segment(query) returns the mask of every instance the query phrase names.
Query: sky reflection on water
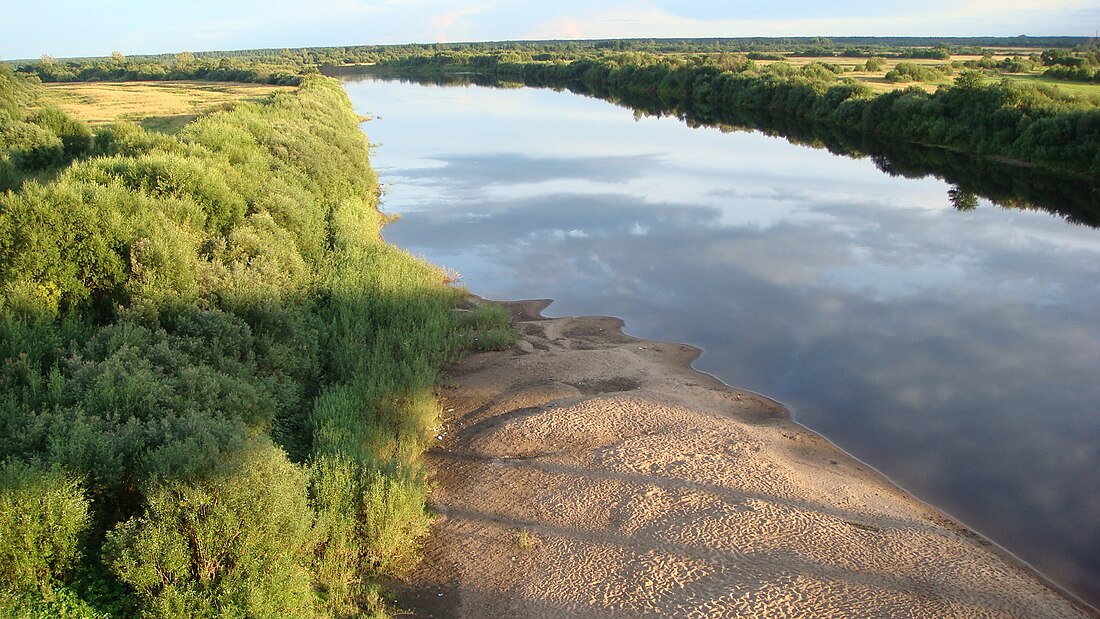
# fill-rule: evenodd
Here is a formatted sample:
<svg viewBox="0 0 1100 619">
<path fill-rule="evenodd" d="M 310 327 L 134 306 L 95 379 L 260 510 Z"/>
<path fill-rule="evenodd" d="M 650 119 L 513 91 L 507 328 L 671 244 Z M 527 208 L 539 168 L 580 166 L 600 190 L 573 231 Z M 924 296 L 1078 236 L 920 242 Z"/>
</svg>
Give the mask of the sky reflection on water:
<svg viewBox="0 0 1100 619">
<path fill-rule="evenodd" d="M 942 180 L 890 178 L 867 161 L 842 158 L 759 134 L 688 128 L 674 119 L 634 118 L 629 111 L 599 101 L 551 91 L 424 86 L 368 80 L 346 84 L 359 112 L 379 115 L 364 128 L 378 146 L 374 160 L 387 191 L 383 208 L 402 217 L 384 231 L 388 240 L 459 272 L 472 291 L 492 299 L 553 298 L 550 315 L 597 314 L 620 316 L 635 335 L 694 344 L 706 350 L 696 366 L 732 384 L 767 394 L 791 406 L 797 418 L 913 491 L 987 534 L 1096 604 L 1100 599 L 1100 385 L 1100 232 L 1040 213 L 1000 209 L 983 200 L 974 212 L 952 210 Z"/>
</svg>

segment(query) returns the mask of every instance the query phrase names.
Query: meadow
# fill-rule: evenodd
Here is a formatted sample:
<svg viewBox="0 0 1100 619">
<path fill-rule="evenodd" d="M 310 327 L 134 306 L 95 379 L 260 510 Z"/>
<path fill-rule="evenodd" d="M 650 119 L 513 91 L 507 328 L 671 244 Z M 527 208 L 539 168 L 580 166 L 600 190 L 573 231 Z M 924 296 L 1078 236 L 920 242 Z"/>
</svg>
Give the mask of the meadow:
<svg viewBox="0 0 1100 619">
<path fill-rule="evenodd" d="M 96 127 L 120 121 L 132 121 L 149 130 L 174 133 L 199 116 L 226 104 L 241 101 L 257 102 L 274 92 L 294 90 L 289 86 L 275 86 L 263 84 L 207 82 L 195 81 L 139 82 L 65 82 L 45 84 L 45 100 L 92 127 Z"/>
</svg>

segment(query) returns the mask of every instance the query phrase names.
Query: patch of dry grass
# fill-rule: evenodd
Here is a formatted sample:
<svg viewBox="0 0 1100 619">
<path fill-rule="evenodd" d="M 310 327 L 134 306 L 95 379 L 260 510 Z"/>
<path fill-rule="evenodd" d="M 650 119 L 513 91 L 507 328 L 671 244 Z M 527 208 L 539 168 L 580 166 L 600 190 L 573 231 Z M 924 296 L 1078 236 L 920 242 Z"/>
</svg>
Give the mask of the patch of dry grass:
<svg viewBox="0 0 1100 619">
<path fill-rule="evenodd" d="M 184 81 L 167 82 L 85 82 L 45 84 L 50 102 L 93 126 L 125 120 L 136 122 L 147 129 L 172 133 L 177 131 L 200 114 L 230 102 L 260 99 L 273 92 L 294 90 L 289 86 L 274 86 L 261 84 Z"/>
</svg>

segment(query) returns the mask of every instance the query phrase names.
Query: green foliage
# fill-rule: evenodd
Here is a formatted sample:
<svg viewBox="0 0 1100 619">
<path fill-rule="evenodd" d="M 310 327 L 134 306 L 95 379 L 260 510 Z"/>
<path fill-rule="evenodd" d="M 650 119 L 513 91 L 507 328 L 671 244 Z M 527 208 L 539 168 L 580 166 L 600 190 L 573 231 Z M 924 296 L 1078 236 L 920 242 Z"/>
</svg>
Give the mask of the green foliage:
<svg viewBox="0 0 1100 619">
<path fill-rule="evenodd" d="M 188 59 L 183 53 L 172 57 L 148 58 L 127 58 L 120 54 L 104 59 L 81 59 L 62 61 L 51 59 L 19 66 L 18 72 L 32 75 L 46 82 L 95 81 L 136 81 L 195 80 L 275 84 L 296 86 L 302 84 L 304 69 L 300 63 L 288 62 L 271 58 L 260 62 L 235 58 L 208 59 L 196 60 L 193 55 Z"/>
<path fill-rule="evenodd" d="M 59 138 L 62 142 L 64 155 L 71 159 L 79 157 L 85 154 L 90 150 L 92 139 L 92 134 L 89 128 L 83 123 L 73 118 L 63 111 L 55 107 L 44 107 L 31 114 L 28 118 L 28 122 L 43 128 Z"/>
<path fill-rule="evenodd" d="M 178 143 L 172 138 L 167 135 L 157 132 L 147 132 L 140 126 L 134 123 L 126 122 L 119 122 L 96 130 L 93 143 L 93 154 L 100 155 L 124 155 L 135 156 L 155 151 L 172 152 L 179 148 Z"/>
<path fill-rule="evenodd" d="M 52 178 L 26 182 L 0 199 L 0 453 L 82 481 L 89 526 L 71 547 L 88 558 L 68 572 L 58 566 L 54 601 L 33 592 L 4 599 L 10 613 L 88 616 L 130 606 L 148 616 L 350 616 L 385 613 L 374 577 L 398 573 L 413 563 L 428 521 L 421 457 L 438 425 L 439 405 L 431 389 L 441 367 L 458 354 L 464 342 L 452 310 L 460 294 L 444 287 L 444 274 L 381 241 L 378 191 L 357 117 L 338 82 L 314 76 L 293 93 L 276 94 L 262 103 L 237 105 L 201 118 L 175 136 L 152 135 L 127 123 L 102 130 L 71 164 L 60 136 L 79 133 L 46 113 L 2 135 L 33 129 L 53 136 Z M 10 553 L 20 561 L 34 558 L 21 548 Z M 4 162 L 20 160 L 8 147 Z"/>
<path fill-rule="evenodd" d="M 1053 66 L 1044 71 L 1043 76 L 1050 78 L 1062 80 L 1082 82 L 1093 82 L 1100 83 L 1100 70 L 1085 66 L 1074 67 L 1060 66 Z"/>
<path fill-rule="evenodd" d="M 342 455 L 320 455 L 312 460 L 310 467 L 310 488 L 311 506 L 316 516 L 315 525 L 316 541 L 313 571 L 323 607 L 333 616 L 347 616 L 357 609 L 363 583 L 359 577 L 363 570 L 362 519 L 361 464 Z"/>
<path fill-rule="evenodd" d="M 938 67 L 926 65 L 921 65 L 910 62 L 899 62 L 894 68 L 886 73 L 885 79 L 890 82 L 933 82 L 942 79 L 950 69 L 943 67 Z"/>
<path fill-rule="evenodd" d="M 962 89 L 968 89 L 979 88 L 984 84 L 985 76 L 983 72 L 976 70 L 965 70 L 955 78 L 954 83 L 955 87 Z"/>
<path fill-rule="evenodd" d="M 92 144 L 92 134 L 86 125 L 59 109 L 49 106 L 32 109 L 40 100 L 41 90 L 36 79 L 13 74 L 8 65 L 0 63 L 0 191 L 19 187 L 27 177 L 35 177 L 55 170 L 74 159 L 89 154 Z"/>
<path fill-rule="evenodd" d="M 505 350 L 514 346 L 519 336 L 512 324 L 512 316 L 508 309 L 499 304 L 488 302 L 480 302 L 471 310 L 466 311 L 460 316 L 461 324 L 467 327 L 468 346 L 477 350 Z"/>
<path fill-rule="evenodd" d="M 425 482 L 421 473 L 374 471 L 367 475 L 363 485 L 364 554 L 371 571 L 379 574 L 398 575 L 410 568 L 415 561 L 419 541 L 428 531 L 430 520 L 424 508 Z"/>
<path fill-rule="evenodd" d="M 186 200 L 192 200 L 203 209 L 207 225 L 223 232 L 240 221 L 246 210 L 246 199 L 234 188 L 238 180 L 235 170 L 225 165 L 211 165 L 210 158 L 197 149 L 189 153 L 152 152 L 136 156 L 119 156 L 92 160 L 70 170 L 69 175 L 73 181 L 85 181 L 99 185 L 117 182 L 127 189 L 137 191 L 152 197 Z"/>
<path fill-rule="evenodd" d="M 30 81 L 18 78 L 7 63 L 0 63 L 0 119 L 21 115 L 24 110 L 36 100 L 38 94 L 34 84 Z"/>
<path fill-rule="evenodd" d="M 312 545 L 312 514 L 305 501 L 306 476 L 271 444 L 255 443 L 246 451 L 239 469 L 193 483 L 169 482 L 156 484 L 146 492 L 147 507 L 143 515 L 123 523 L 109 534 L 105 551 L 110 564 L 123 582 L 134 588 L 147 617 L 316 617 L 308 568 Z"/>
<path fill-rule="evenodd" d="M 0 616 L 11 619 L 112 619 L 113 615 L 98 609 L 80 597 L 79 593 L 67 588 L 63 588 L 51 593 L 48 598 L 38 593 L 7 593 L 0 591 Z"/>
<path fill-rule="evenodd" d="M 425 482 L 418 469 L 398 469 L 396 464 L 380 469 L 360 463 L 340 455 L 322 455 L 313 461 L 311 495 L 317 516 L 316 527 L 318 538 L 315 569 L 325 605 L 336 615 L 343 614 L 370 595 L 357 576 L 364 572 L 392 576 L 401 574 L 415 563 L 420 540 L 428 531 L 430 518 L 424 508 Z"/>
<path fill-rule="evenodd" d="M 64 146 L 62 139 L 48 129 L 28 122 L 15 121 L 0 125 L 0 137 L 7 152 L 7 158 L 13 167 L 28 170 L 42 170 L 61 163 L 64 159 Z"/>
<path fill-rule="evenodd" d="M 130 210 L 124 203 L 129 196 L 115 188 L 75 183 L 41 185 L 31 182 L 21 192 L 0 195 L 0 284 L 10 305 L 19 305 L 50 313 L 96 301 L 107 301 L 119 288 L 125 279 L 126 266 L 122 254 L 124 243 L 118 211 Z"/>
<path fill-rule="evenodd" d="M 80 554 L 79 538 L 88 524 L 89 506 L 78 481 L 56 469 L 45 468 L 41 465 L 12 460 L 0 465 L 0 594 L 39 594 L 50 600 L 54 586 L 61 582 Z"/>
</svg>

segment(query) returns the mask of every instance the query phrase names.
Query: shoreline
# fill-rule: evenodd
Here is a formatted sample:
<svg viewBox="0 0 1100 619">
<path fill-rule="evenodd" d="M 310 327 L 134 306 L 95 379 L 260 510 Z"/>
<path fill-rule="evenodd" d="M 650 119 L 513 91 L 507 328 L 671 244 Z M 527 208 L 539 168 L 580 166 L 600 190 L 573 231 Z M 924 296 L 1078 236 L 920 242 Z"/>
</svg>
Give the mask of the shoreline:
<svg viewBox="0 0 1100 619">
<path fill-rule="evenodd" d="M 1100 618 L 1100 609 L 1066 588 L 1048 576 L 1040 569 L 958 517 L 953 515 L 931 502 L 921 498 L 906 488 L 875 466 L 849 452 L 824 435 L 794 418 L 790 407 L 782 402 L 764 394 L 728 384 L 709 372 L 690 366 L 690 370 L 708 377 L 732 390 L 753 395 L 766 400 L 784 409 L 787 421 L 800 427 L 828 444 L 846 457 L 858 463 L 896 489 L 896 491 L 921 504 L 927 509 L 938 513 L 945 519 L 951 521 L 980 540 L 982 544 L 995 549 L 1007 560 L 1017 563 L 1022 568 L 1031 571 L 1038 580 L 1076 604 Z M 693 348 L 698 351 L 697 358 L 707 351 L 703 348 L 690 344 L 677 344 Z M 538 319 L 549 320 L 554 319 L 539 315 Z M 514 302 L 493 301 L 507 305 Z M 643 341 L 658 342 L 658 340 L 648 340 L 637 338 Z M 553 300 L 547 300 L 547 307 Z"/>
<path fill-rule="evenodd" d="M 691 366 L 701 349 L 625 335 L 621 319 L 606 317 L 542 317 L 549 300 L 507 302 L 522 337 L 513 350 L 470 355 L 447 372 L 444 427 L 427 457 L 437 485 L 430 502 L 438 514 L 422 563 L 398 589 L 402 603 L 420 616 L 474 617 L 675 614 L 710 616 L 763 612 L 825 616 L 897 614 L 1100 617 L 1100 613 L 1014 555 L 942 511 L 906 492 L 888 477 L 792 419 L 786 406 L 766 396 L 733 387 Z"/>
<path fill-rule="evenodd" d="M 733 391 L 750 394 L 767 401 L 783 409 L 786 420 L 802 428 L 828 444 L 838 452 L 858 463 L 896 489 L 896 491 L 923 505 L 929 510 L 939 513 L 944 519 L 949 520 L 976 537 L 981 543 L 997 550 L 1005 559 L 1017 563 L 1020 567 L 1032 572 L 1040 582 L 1067 598 L 1076 604 L 1100 617 L 1100 610 L 1047 576 L 1044 572 L 959 518 L 949 513 L 932 503 L 918 497 L 881 470 L 849 452 L 824 435 L 794 418 L 791 408 L 782 402 L 765 394 L 731 385 L 709 372 L 694 367 L 694 362 L 706 352 L 703 348 L 690 344 L 675 343 L 675 345 L 691 347 L 696 352 L 695 357 L 688 361 L 688 369 L 696 373 L 703 375 Z M 513 308 L 517 305 L 523 305 L 526 320 L 555 320 L 540 313 L 553 303 L 553 299 L 537 299 L 517 301 L 492 301 Z M 621 330 L 625 336 L 648 342 L 670 344 L 674 343 L 647 339 L 627 334 L 625 330 L 625 322 L 618 318 L 606 316 L 595 316 L 595 318 L 609 318 L 623 323 Z M 531 308 L 535 309 L 534 314 L 529 313 Z"/>
</svg>

